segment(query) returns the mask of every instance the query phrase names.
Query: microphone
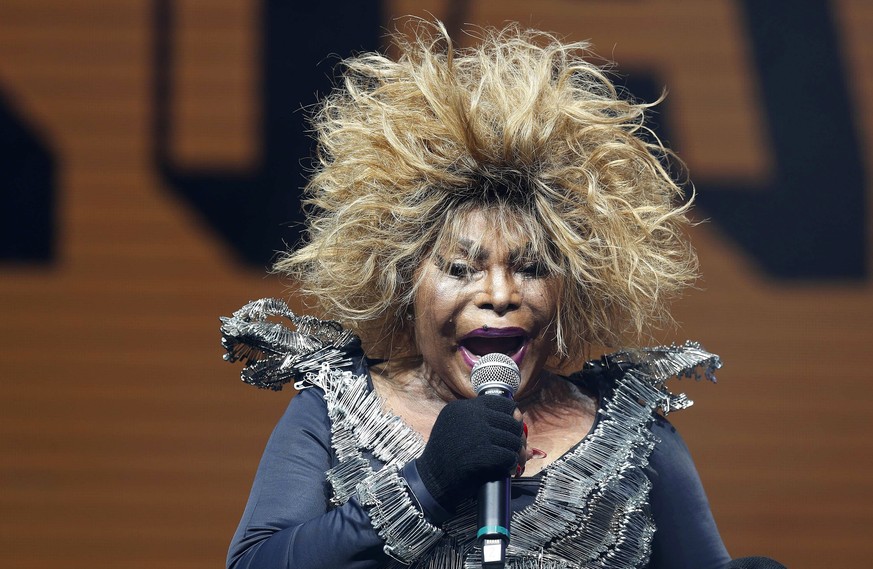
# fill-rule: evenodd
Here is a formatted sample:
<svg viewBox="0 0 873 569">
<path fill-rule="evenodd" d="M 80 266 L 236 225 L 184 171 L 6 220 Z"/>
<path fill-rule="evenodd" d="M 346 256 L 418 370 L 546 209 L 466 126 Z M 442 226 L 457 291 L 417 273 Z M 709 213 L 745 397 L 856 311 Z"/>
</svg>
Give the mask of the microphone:
<svg viewBox="0 0 873 569">
<path fill-rule="evenodd" d="M 506 550 L 510 537 L 510 478 L 508 474 L 502 479 L 485 483 L 478 492 L 478 526 L 477 537 L 482 547 L 482 569 L 501 569 L 505 566 Z M 490 353 L 481 357 L 474 365 L 471 372 L 471 382 L 477 396 L 490 395 L 512 398 L 520 384 L 521 375 L 517 364 L 509 357 L 501 353 Z"/>
</svg>

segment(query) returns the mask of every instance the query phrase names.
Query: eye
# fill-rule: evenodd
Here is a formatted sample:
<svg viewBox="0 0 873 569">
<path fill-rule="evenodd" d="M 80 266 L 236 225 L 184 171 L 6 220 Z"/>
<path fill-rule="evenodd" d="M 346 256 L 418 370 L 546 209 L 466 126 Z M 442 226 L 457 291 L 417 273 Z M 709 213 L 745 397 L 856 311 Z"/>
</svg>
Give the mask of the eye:
<svg viewBox="0 0 873 569">
<path fill-rule="evenodd" d="M 526 277 L 531 278 L 542 278 L 548 276 L 549 270 L 545 262 L 538 260 L 532 260 L 521 263 L 517 271 Z"/>
<path fill-rule="evenodd" d="M 451 261 L 445 270 L 449 275 L 455 278 L 469 278 L 473 274 L 474 270 L 469 264 L 463 261 Z"/>
<path fill-rule="evenodd" d="M 471 278 L 476 271 L 474 267 L 466 260 L 460 258 L 450 261 L 439 255 L 437 255 L 435 259 L 436 266 L 443 272 L 453 278 L 460 279 L 466 279 Z"/>
</svg>

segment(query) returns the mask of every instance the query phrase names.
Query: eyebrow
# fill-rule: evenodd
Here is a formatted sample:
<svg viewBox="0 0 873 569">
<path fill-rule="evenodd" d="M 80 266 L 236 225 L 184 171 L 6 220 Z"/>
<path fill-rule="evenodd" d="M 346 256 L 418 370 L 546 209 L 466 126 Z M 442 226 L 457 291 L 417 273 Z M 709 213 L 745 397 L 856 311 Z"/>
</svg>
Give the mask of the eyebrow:
<svg viewBox="0 0 873 569">
<path fill-rule="evenodd" d="M 535 251 L 530 242 L 528 242 L 524 245 L 510 250 L 508 256 L 510 260 L 515 261 L 528 257 L 532 257 Z M 462 238 L 457 241 L 455 246 L 461 249 L 464 254 L 469 255 L 472 249 L 475 247 L 476 243 L 470 239 Z M 480 249 L 474 260 L 487 260 L 490 255 L 488 251 Z"/>
<path fill-rule="evenodd" d="M 476 245 L 475 241 L 464 238 L 463 239 L 459 239 L 451 245 L 449 249 L 446 250 L 442 253 L 449 255 L 460 254 L 465 257 L 469 258 L 472 251 Z M 487 260 L 489 256 L 488 252 L 480 249 L 474 258 L 475 261 Z M 437 257 L 439 258 L 444 262 L 443 254 L 437 253 Z"/>
</svg>

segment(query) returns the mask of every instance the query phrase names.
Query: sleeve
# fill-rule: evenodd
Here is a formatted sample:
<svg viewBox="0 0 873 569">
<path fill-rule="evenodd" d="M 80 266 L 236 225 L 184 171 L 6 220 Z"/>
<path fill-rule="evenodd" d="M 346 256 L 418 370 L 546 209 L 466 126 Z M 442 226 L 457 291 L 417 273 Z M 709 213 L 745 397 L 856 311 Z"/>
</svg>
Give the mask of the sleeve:
<svg viewBox="0 0 873 569">
<path fill-rule="evenodd" d="M 387 565 L 389 559 L 383 552 L 384 543 L 373 527 L 367 511 L 354 499 L 335 509 L 330 502 L 331 491 L 324 474 L 331 466 L 330 423 L 321 393 L 314 387 L 301 392 L 294 397 L 271 435 L 260 463 L 244 513 L 229 550 L 227 564 L 228 569 L 286 568 L 303 569 L 371 569 Z"/>
<path fill-rule="evenodd" d="M 658 415 L 651 430 L 659 440 L 650 458 L 651 477 L 653 485 L 650 495 L 650 504 L 656 527 L 649 569 L 721 569 L 730 559 L 717 528 L 706 496 L 688 448 L 674 427 L 665 419 Z"/>
</svg>

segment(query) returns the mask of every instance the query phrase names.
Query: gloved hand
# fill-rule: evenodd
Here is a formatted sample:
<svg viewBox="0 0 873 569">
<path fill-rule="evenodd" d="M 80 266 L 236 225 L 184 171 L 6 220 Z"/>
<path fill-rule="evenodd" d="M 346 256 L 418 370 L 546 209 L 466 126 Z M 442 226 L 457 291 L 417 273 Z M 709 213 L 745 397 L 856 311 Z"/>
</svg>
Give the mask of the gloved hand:
<svg viewBox="0 0 873 569">
<path fill-rule="evenodd" d="M 523 443 L 522 432 L 522 422 L 515 419 L 513 415 L 517 407 L 513 400 L 495 395 L 485 395 L 476 398 L 450 402 L 442 410 L 435 421 L 427 444 L 422 454 L 416 461 L 416 466 L 424 484 L 436 501 L 446 510 L 451 511 L 464 499 L 473 495 L 482 484 L 508 475 L 518 462 Z"/>
</svg>

